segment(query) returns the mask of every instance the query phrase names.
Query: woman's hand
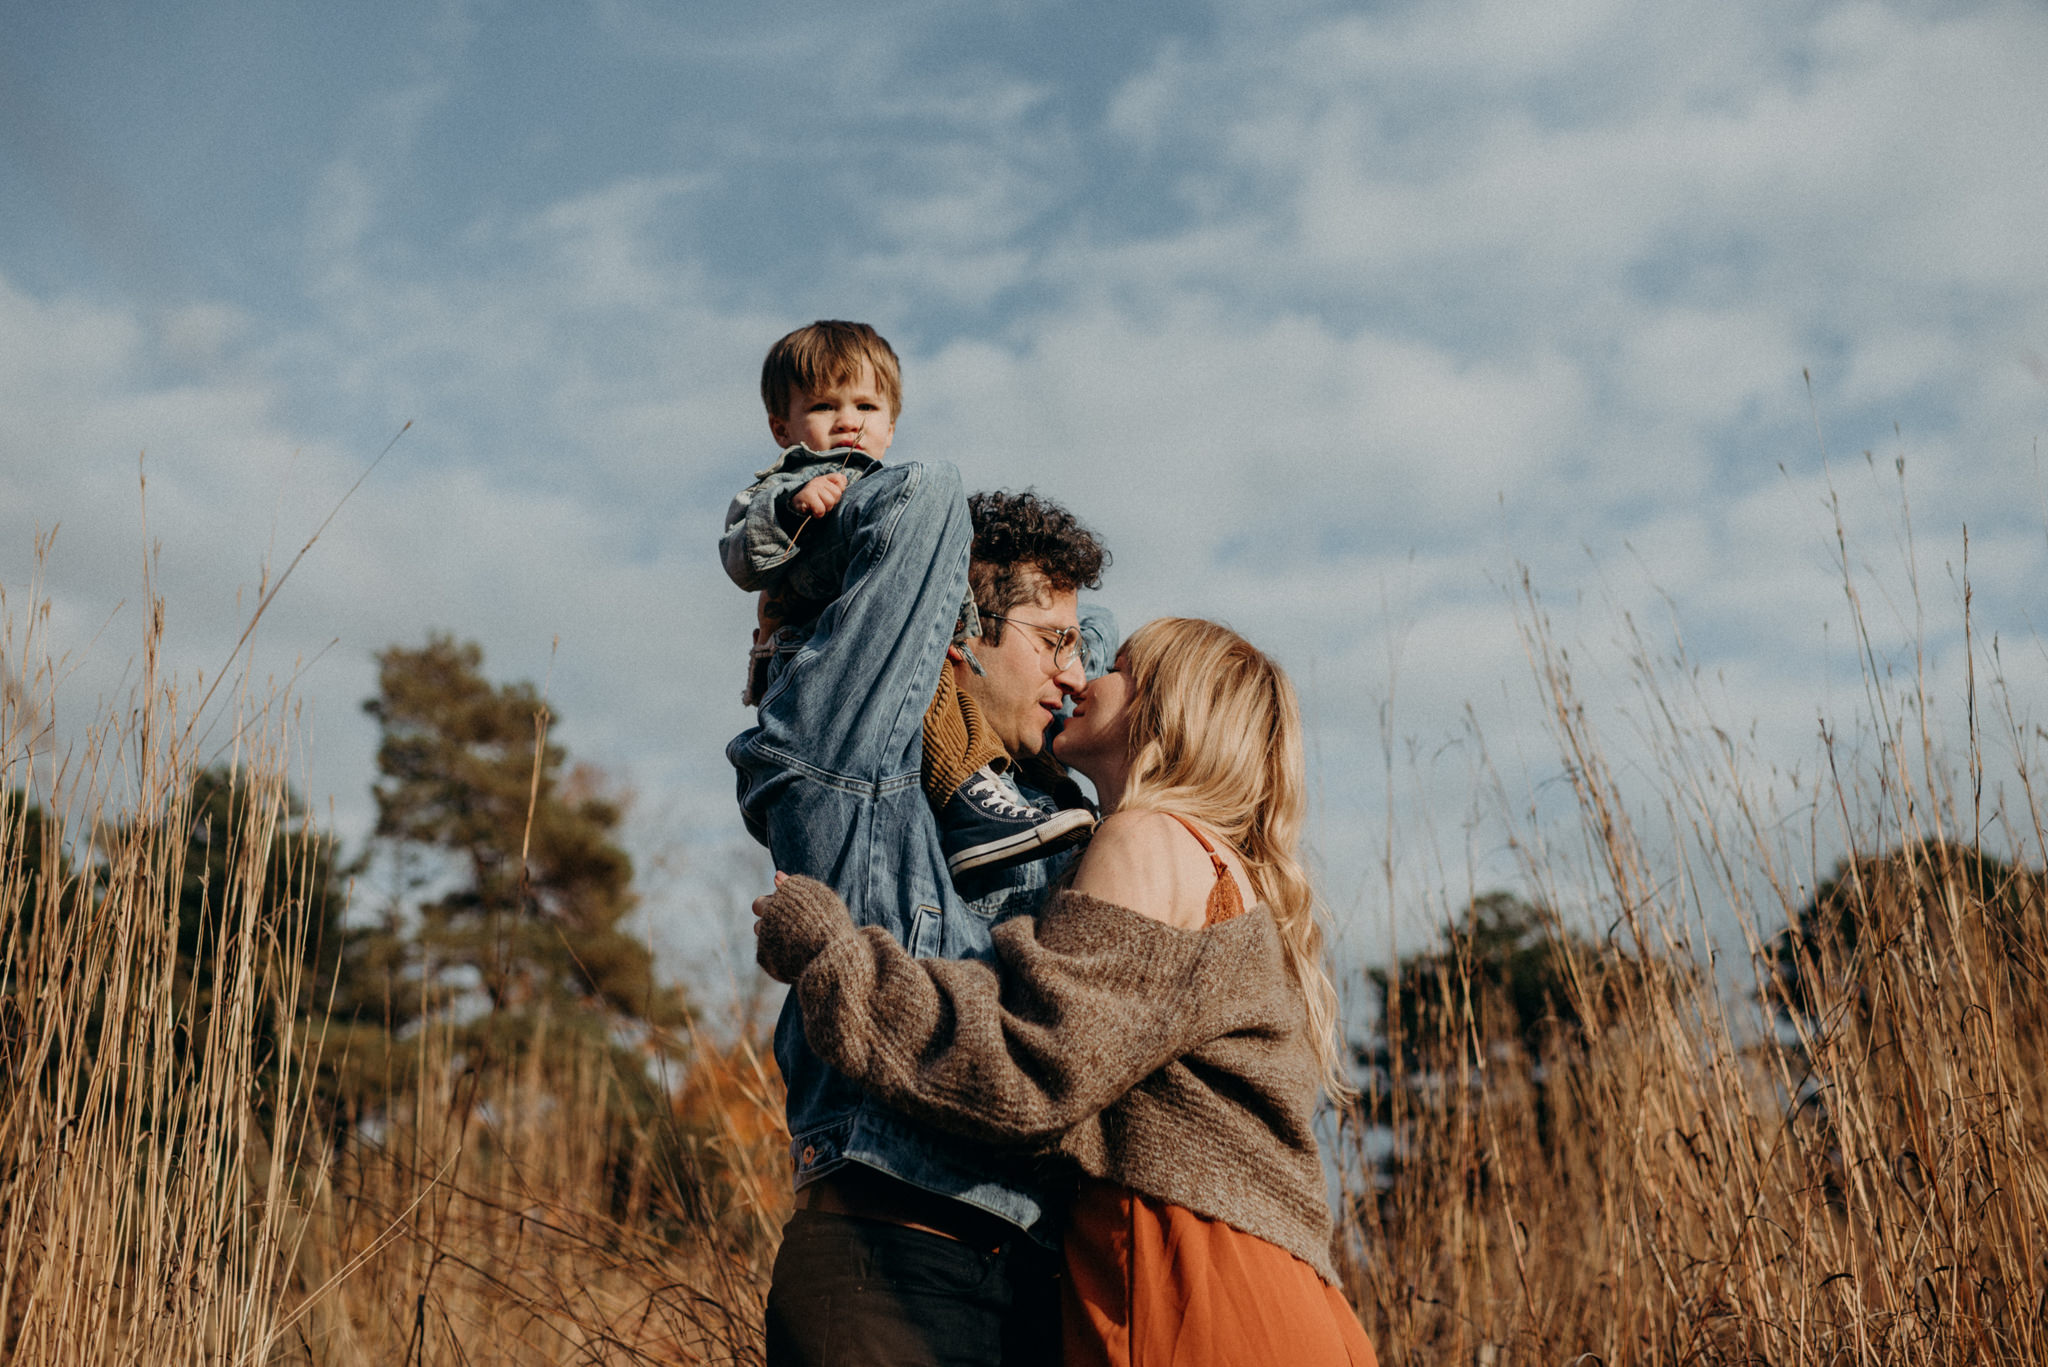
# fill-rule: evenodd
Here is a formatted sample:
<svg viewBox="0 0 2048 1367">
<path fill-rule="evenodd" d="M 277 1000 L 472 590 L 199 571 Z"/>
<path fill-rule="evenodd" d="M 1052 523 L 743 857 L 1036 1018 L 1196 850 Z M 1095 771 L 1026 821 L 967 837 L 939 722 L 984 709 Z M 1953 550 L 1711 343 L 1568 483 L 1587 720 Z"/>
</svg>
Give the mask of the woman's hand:
<svg viewBox="0 0 2048 1367">
<path fill-rule="evenodd" d="M 775 873 L 775 891 L 753 901 L 758 965 L 777 981 L 793 984 L 811 962 L 837 939 L 852 936 L 855 930 L 843 901 L 826 885 L 807 877 Z"/>
<path fill-rule="evenodd" d="M 762 931 L 762 919 L 767 916 L 774 907 L 774 893 L 753 899 L 752 912 L 756 919 L 753 926 L 753 930 L 758 939 Z M 777 870 L 773 876 L 775 887 L 778 893 L 787 875 Z"/>
</svg>

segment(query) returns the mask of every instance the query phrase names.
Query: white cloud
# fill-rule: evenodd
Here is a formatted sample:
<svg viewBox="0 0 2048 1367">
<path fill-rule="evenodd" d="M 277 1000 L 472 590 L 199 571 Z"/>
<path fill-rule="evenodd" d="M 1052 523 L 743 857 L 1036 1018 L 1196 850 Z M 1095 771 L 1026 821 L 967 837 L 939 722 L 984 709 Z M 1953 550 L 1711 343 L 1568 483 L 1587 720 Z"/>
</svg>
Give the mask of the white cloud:
<svg viewBox="0 0 2048 1367">
<path fill-rule="evenodd" d="M 2048 293 L 2033 244 L 2048 204 L 2044 26 L 2019 4 L 1932 10 L 1873 3 L 1659 10 L 1598 0 L 1547 9 L 1482 1 L 1335 14 L 1314 5 L 1222 16 L 1211 37 L 1161 40 L 1098 109 L 1043 79 L 991 78 L 978 53 L 927 73 L 904 46 L 855 41 L 846 56 L 903 79 L 842 110 L 795 110 L 789 129 L 703 122 L 619 172 L 474 210 L 442 241 L 404 218 L 426 117 L 461 103 L 466 83 L 443 71 L 369 104 L 338 147 L 309 213 L 303 299 L 270 315 L 207 301 L 165 320 L 0 283 L 0 539 L 22 546 L 31 520 L 68 522 L 51 583 L 72 623 L 89 624 L 134 583 L 133 458 L 145 445 L 182 662 L 215 667 L 265 555 L 285 559 L 401 420 L 417 425 L 328 533 L 278 606 L 277 661 L 340 644 L 306 679 L 319 704 L 320 769 L 359 829 L 366 809 L 369 653 L 437 626 L 480 638 L 498 677 L 552 677 L 574 752 L 627 771 L 653 805 L 719 830 L 748 604 L 714 569 L 710 546 L 724 498 L 768 457 L 753 381 L 767 342 L 809 316 L 869 315 L 894 335 L 907 365 L 900 457 L 958 459 L 973 486 L 1035 484 L 1101 527 L 1119 557 L 1107 594 L 1129 626 L 1160 612 L 1220 614 L 1272 649 L 1303 679 L 1324 770 L 1320 838 L 1334 880 L 1362 887 L 1386 826 L 1378 711 L 1391 691 L 1406 760 L 1397 821 L 1450 867 L 1505 865 L 1505 839 L 1475 833 L 1470 702 L 1500 763 L 1554 772 L 1511 603 L 1526 564 L 1605 716 L 1631 697 L 1616 613 L 1661 631 L 1668 597 L 1733 726 L 1806 755 L 1818 686 L 1854 659 L 1827 500 L 1834 482 L 1856 561 L 1873 560 L 1868 624 L 1887 653 L 1926 630 L 1948 685 L 1960 629 L 1943 573 L 1969 523 L 1981 629 L 2013 635 L 2048 562 L 2034 445 L 2048 393 L 2021 358 L 2048 349 Z M 777 55 L 758 30 L 613 4 L 603 13 L 650 60 L 768 69 Z M 1895 570 L 1904 540 L 1889 459 L 1907 451 L 1926 612 Z M 794 8 L 794 58 L 827 31 L 818 12 Z"/>
<path fill-rule="evenodd" d="M 651 312 L 676 306 L 690 277 L 659 252 L 657 226 L 663 217 L 677 212 L 679 204 L 707 184 L 708 176 L 636 176 L 549 206 L 511 236 L 535 246 L 564 286 L 562 301 L 576 300 L 591 315 L 607 315 L 616 311 Z"/>
</svg>

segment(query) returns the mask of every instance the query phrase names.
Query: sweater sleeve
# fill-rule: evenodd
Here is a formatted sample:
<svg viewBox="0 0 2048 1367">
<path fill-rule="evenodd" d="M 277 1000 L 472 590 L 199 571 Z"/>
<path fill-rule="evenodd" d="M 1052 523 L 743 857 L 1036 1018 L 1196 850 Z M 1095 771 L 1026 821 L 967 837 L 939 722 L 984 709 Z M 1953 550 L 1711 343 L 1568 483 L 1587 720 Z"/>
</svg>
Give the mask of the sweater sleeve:
<svg viewBox="0 0 2048 1367">
<path fill-rule="evenodd" d="M 1168 1061 L 1231 1029 L 1244 967 L 1267 958 L 1248 943 L 1272 928 L 1263 913 L 1200 933 L 1176 929 L 1114 904 L 1069 891 L 1058 893 L 1039 917 L 1012 917 L 994 931 L 999 962 L 914 958 L 876 927 L 843 934 L 818 929 L 814 889 L 803 887 L 806 927 L 787 938 L 817 952 L 794 981 L 809 1044 L 822 1058 L 889 1105 L 925 1122 L 990 1143 L 1042 1144 L 1103 1109 Z M 764 947 L 774 935 L 770 915 L 763 923 Z"/>
</svg>

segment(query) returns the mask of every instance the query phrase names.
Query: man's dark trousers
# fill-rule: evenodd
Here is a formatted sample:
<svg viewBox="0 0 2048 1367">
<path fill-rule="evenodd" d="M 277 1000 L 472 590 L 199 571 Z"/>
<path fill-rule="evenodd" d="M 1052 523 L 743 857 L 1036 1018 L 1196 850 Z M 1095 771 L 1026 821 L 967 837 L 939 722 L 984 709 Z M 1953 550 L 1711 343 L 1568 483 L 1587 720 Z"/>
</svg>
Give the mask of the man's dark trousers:
<svg viewBox="0 0 2048 1367">
<path fill-rule="evenodd" d="M 874 1220 L 801 1210 L 793 1215 L 776 1260 L 767 1311 L 767 1362 L 776 1367 L 1054 1367 L 1060 1356 L 1058 1256 L 1020 1233 L 999 1247 L 979 1248 L 943 1235 Z"/>
</svg>

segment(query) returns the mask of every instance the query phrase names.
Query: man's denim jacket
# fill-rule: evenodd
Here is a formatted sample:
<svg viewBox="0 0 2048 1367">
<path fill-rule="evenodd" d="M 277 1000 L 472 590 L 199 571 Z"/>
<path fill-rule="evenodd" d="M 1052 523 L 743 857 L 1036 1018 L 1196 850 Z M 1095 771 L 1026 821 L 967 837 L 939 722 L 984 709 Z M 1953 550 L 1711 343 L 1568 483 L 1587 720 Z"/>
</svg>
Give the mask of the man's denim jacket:
<svg viewBox="0 0 2048 1367">
<path fill-rule="evenodd" d="M 963 897 L 950 878 L 920 781 L 923 723 L 965 595 L 971 526 L 958 472 L 950 463 L 875 465 L 847 489 L 835 512 L 804 530 L 802 561 L 835 591 L 815 621 L 785 630 L 786 646 L 757 709 L 757 723 L 729 744 L 745 825 L 770 849 L 777 870 L 819 878 L 841 894 L 857 924 L 882 926 L 915 956 L 993 960 L 991 927 L 1009 916 L 1037 910 L 1065 863 L 1062 856 L 977 875 Z M 1045 1237 L 1048 1192 L 1030 1160 L 928 1129 L 886 1108 L 818 1059 L 804 1040 L 801 1014 L 792 995 L 777 1024 L 774 1049 L 788 1087 L 787 1110 L 795 1182 L 799 1188 L 849 1162 L 862 1163 L 936 1193 L 966 1201 Z M 1115 643 L 1113 622 L 1090 613 L 1096 672 Z M 778 545 L 764 533 L 763 545 L 788 560 L 788 538 Z"/>
</svg>

